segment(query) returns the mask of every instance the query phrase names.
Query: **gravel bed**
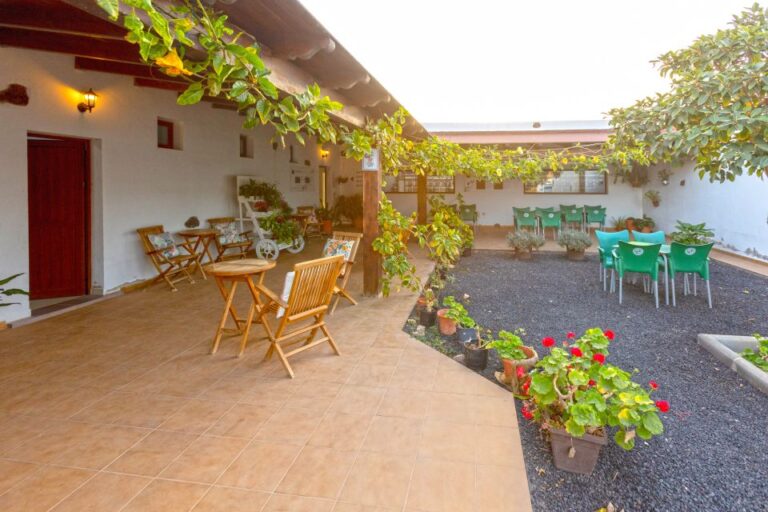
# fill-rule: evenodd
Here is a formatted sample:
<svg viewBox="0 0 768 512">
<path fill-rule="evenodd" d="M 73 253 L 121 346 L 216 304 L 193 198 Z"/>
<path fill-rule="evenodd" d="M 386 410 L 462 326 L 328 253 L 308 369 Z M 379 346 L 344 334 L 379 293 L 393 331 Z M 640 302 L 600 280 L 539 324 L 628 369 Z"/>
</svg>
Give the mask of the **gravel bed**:
<svg viewBox="0 0 768 512">
<path fill-rule="evenodd" d="M 528 332 L 527 341 L 545 353 L 538 340 L 547 335 L 563 341 L 568 330 L 580 333 L 592 326 L 615 330 L 617 336 L 610 349 L 610 361 L 628 370 L 637 368 L 636 382 L 658 381 L 661 389 L 653 396 L 670 401 L 673 410 L 663 416 L 665 433 L 647 442 L 639 441 L 633 452 L 626 452 L 611 442 L 602 450 L 596 470 L 590 477 L 559 471 L 552 464 L 548 446 L 540 437 L 537 426 L 522 419 L 518 402 L 518 416 L 530 490 L 535 511 L 588 512 L 613 503 L 620 511 L 768 511 L 768 397 L 757 391 L 696 344 L 698 332 L 749 335 L 755 332 L 768 333 L 768 279 L 729 265 L 713 262 L 710 267 L 714 309 L 708 309 L 700 286 L 698 297 L 680 295 L 683 287 L 678 277 L 677 308 L 663 306 L 663 282 L 660 286 L 661 308 L 656 311 L 652 295 L 643 294 L 641 285 L 625 285 L 624 305 L 618 305 L 618 296 L 604 292 L 599 282 L 597 256 L 591 254 L 584 263 L 567 261 L 562 253 L 538 253 L 532 261 L 517 261 L 504 251 L 475 251 L 471 257 L 463 258 L 454 270 L 455 281 L 447 286 L 444 295 L 471 295 L 470 314 L 483 326 L 495 330 L 522 327 Z M 493 380 L 493 371 L 502 367 L 494 353 L 485 375 Z"/>
</svg>

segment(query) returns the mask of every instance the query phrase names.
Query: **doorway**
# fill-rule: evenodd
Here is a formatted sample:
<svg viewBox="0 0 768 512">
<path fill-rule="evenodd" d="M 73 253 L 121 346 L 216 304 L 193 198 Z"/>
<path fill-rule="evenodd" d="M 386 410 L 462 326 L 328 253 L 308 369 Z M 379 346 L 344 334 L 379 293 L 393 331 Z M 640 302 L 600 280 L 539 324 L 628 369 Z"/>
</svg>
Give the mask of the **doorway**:
<svg viewBox="0 0 768 512">
<path fill-rule="evenodd" d="M 328 167 L 320 165 L 319 168 L 319 199 L 320 207 L 327 209 L 328 207 L 328 189 L 327 185 L 328 175 Z"/>
<path fill-rule="evenodd" d="M 91 220 L 90 203 L 90 140 L 35 134 L 29 134 L 27 139 L 28 161 L 28 207 L 30 300 L 33 309 L 84 296 L 89 293 L 90 268 L 90 226 Z"/>
</svg>

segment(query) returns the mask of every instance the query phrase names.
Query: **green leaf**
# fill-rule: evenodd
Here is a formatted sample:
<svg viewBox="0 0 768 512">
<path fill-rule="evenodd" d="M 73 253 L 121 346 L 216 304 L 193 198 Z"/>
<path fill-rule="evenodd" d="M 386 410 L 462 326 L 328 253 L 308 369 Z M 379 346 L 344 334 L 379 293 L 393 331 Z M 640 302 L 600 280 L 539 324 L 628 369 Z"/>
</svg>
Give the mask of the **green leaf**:
<svg viewBox="0 0 768 512">
<path fill-rule="evenodd" d="M 653 435 L 658 435 L 662 434 L 664 430 L 663 425 L 658 415 L 654 412 L 646 412 L 642 417 L 642 425 L 647 431 Z"/>
<path fill-rule="evenodd" d="M 98 6 L 102 8 L 109 16 L 112 20 L 116 20 L 119 15 L 119 0 L 97 0 Z"/>
<path fill-rule="evenodd" d="M 585 428 L 577 423 L 573 418 L 571 418 L 565 422 L 566 431 L 570 434 L 575 437 L 582 437 L 585 433 Z"/>
<path fill-rule="evenodd" d="M 275 85 L 266 77 L 260 77 L 258 80 L 259 87 L 265 95 L 272 99 L 278 99 L 279 95 L 278 91 Z"/>
<path fill-rule="evenodd" d="M 18 273 L 5 278 L 0 280 L 0 286 L 1 286 L 8 283 L 14 279 L 24 274 L 22 273 Z"/>
<path fill-rule="evenodd" d="M 628 451 L 633 449 L 635 444 L 634 432 L 630 431 L 628 432 L 622 429 L 619 429 L 614 436 L 614 439 L 617 445 L 624 449 Z"/>
<path fill-rule="evenodd" d="M 201 82 L 193 82 L 177 99 L 177 104 L 182 105 L 189 105 L 198 103 L 202 98 L 204 94 L 204 89 Z"/>
</svg>

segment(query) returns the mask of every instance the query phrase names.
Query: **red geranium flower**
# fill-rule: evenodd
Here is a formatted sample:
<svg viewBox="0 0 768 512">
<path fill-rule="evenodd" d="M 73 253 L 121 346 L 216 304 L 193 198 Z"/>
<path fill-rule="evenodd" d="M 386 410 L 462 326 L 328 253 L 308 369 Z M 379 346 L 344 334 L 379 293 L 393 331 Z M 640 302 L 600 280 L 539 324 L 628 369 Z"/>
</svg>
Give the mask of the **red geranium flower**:
<svg viewBox="0 0 768 512">
<path fill-rule="evenodd" d="M 600 353 L 595 353 L 593 356 L 593 361 L 595 361 L 601 364 L 604 364 L 606 358 L 604 357 L 606 356 Z"/>
<path fill-rule="evenodd" d="M 670 406 L 668 402 L 664 400 L 659 400 L 661 401 L 656 401 L 655 404 L 660 411 L 664 413 L 668 412 L 670 408 Z"/>
<path fill-rule="evenodd" d="M 591 378 L 588 382 L 589 387 L 590 386 L 593 386 L 597 383 L 593 380 Z"/>
<path fill-rule="evenodd" d="M 530 379 L 523 384 L 521 388 L 523 391 L 523 392 L 527 394 L 530 387 L 531 383 Z"/>
<path fill-rule="evenodd" d="M 534 419 L 533 418 L 533 415 L 528 409 L 524 407 L 521 412 L 525 419 L 530 420 Z"/>
<path fill-rule="evenodd" d="M 568 332 L 566 336 L 567 336 L 568 339 L 572 339 L 575 338 L 576 334 L 573 332 Z"/>
<path fill-rule="evenodd" d="M 650 382 L 649 380 L 649 386 L 654 390 L 658 389 L 659 386 L 658 385 L 655 380 L 651 380 Z"/>
<path fill-rule="evenodd" d="M 524 377 L 525 373 L 525 371 L 523 367 L 521 366 L 517 366 L 516 369 L 516 374 L 518 379 L 522 379 Z"/>
<path fill-rule="evenodd" d="M 553 338 L 549 337 L 546 337 L 542 339 L 542 345 L 545 347 L 551 347 L 555 344 L 555 340 Z"/>
<path fill-rule="evenodd" d="M 572 356 L 577 357 L 582 357 L 583 355 L 582 351 L 577 347 L 573 347 L 571 350 L 571 352 Z"/>
<path fill-rule="evenodd" d="M 604 331 L 604 335 L 610 340 L 613 340 L 615 337 L 615 333 L 611 330 L 608 330 Z"/>
</svg>

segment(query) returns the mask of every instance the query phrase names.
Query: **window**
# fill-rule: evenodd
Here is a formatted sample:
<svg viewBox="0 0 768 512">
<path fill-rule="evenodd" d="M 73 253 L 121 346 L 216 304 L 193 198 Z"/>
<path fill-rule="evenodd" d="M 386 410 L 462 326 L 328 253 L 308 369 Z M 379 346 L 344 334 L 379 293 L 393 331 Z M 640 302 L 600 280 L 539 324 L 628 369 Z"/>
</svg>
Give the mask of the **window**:
<svg viewBox="0 0 768 512">
<path fill-rule="evenodd" d="M 251 137 L 247 135 L 239 135 L 239 156 L 242 158 L 253 158 L 253 146 Z"/>
<path fill-rule="evenodd" d="M 486 184 L 485 180 L 479 180 L 479 178 L 476 182 L 476 190 L 485 190 L 486 188 Z"/>
<path fill-rule="evenodd" d="M 496 190 L 503 190 L 503 182 L 494 182 L 493 185 L 493 189 Z"/>
<path fill-rule="evenodd" d="M 585 171 L 581 174 L 574 171 L 563 171 L 558 173 L 549 172 L 546 178 L 536 183 L 524 183 L 524 192 L 527 194 L 607 194 L 607 183 L 606 174 L 600 171 Z"/>
<path fill-rule="evenodd" d="M 390 176 L 386 178 L 384 190 L 387 193 L 417 193 L 418 189 L 418 177 L 412 172 L 407 171 L 399 173 L 397 176 Z M 453 194 L 455 191 L 455 181 L 453 176 L 427 176 L 427 194 Z"/>
<path fill-rule="evenodd" d="M 174 122 L 165 120 L 159 119 L 157 121 L 157 145 L 159 148 L 176 149 L 174 134 Z"/>
</svg>

